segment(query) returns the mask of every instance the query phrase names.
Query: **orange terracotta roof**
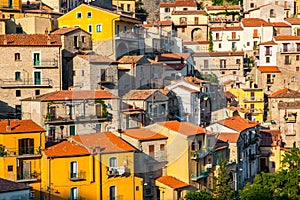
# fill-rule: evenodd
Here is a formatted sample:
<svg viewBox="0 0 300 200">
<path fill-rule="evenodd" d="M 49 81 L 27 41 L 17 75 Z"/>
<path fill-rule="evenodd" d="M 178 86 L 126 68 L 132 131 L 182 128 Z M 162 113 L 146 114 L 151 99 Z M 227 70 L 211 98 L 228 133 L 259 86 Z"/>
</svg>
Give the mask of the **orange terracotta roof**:
<svg viewBox="0 0 300 200">
<path fill-rule="evenodd" d="M 79 57 L 85 60 L 89 61 L 89 63 L 115 63 L 117 62 L 105 56 L 99 55 L 76 55 Z"/>
<path fill-rule="evenodd" d="M 173 3 L 160 3 L 160 7 L 197 7 L 197 5 L 195 1 L 191 0 L 177 0 Z"/>
<path fill-rule="evenodd" d="M 242 21 L 243 26 L 246 27 L 255 27 L 268 26 L 272 26 L 272 24 L 262 19 L 258 18 L 243 18 Z"/>
<path fill-rule="evenodd" d="M 45 130 L 40 126 L 33 121 L 31 120 L 8 120 L 0 120 L 0 134 L 11 133 L 28 133 L 45 132 Z M 7 126 L 10 121 L 10 130 L 7 130 Z"/>
<path fill-rule="evenodd" d="M 290 25 L 286 23 L 282 22 L 273 22 L 271 23 L 273 26 L 280 27 L 290 27 Z"/>
<path fill-rule="evenodd" d="M 284 88 L 282 89 L 277 91 L 273 93 L 268 96 L 270 98 L 296 98 L 294 97 L 300 98 L 300 92 L 286 88 Z"/>
<path fill-rule="evenodd" d="M 218 139 L 222 141 L 231 143 L 235 143 L 237 142 L 239 137 L 239 133 L 223 133 L 223 132 L 219 135 Z"/>
<path fill-rule="evenodd" d="M 107 91 L 103 90 L 63 90 L 61 91 L 53 92 L 28 98 L 22 99 L 22 101 L 70 101 L 74 100 L 93 99 L 113 99 L 120 98 Z"/>
<path fill-rule="evenodd" d="M 122 152 L 135 151 L 136 149 L 125 141 L 110 132 L 104 132 L 106 133 L 87 134 L 79 136 L 74 136 L 69 140 L 74 140 L 78 142 L 84 146 L 88 149 L 93 152 L 98 148 L 99 153 L 109 153 Z"/>
<path fill-rule="evenodd" d="M 136 63 L 144 57 L 143 55 L 139 55 L 137 56 L 124 56 L 118 60 L 119 63 L 126 64 L 130 64 L 134 62 L 135 63 Z"/>
<path fill-rule="evenodd" d="M 268 41 L 260 43 L 259 45 L 277 45 L 277 43 L 276 43 L 272 40 L 270 41 Z"/>
<path fill-rule="evenodd" d="M 51 33 L 51 34 L 55 34 L 62 35 L 69 33 L 75 30 L 80 29 L 81 28 L 77 27 L 74 27 L 70 28 L 60 28 L 52 32 Z M 83 32 L 84 30 L 81 29 Z M 89 34 L 91 33 L 86 32 Z"/>
<path fill-rule="evenodd" d="M 160 27 L 160 25 L 164 26 L 168 26 L 172 25 L 173 21 L 171 20 L 167 20 L 163 21 L 159 21 L 153 24 L 155 25 L 159 25 Z"/>
<path fill-rule="evenodd" d="M 285 22 L 286 21 L 291 24 L 294 25 L 300 25 L 300 18 L 285 18 Z"/>
<path fill-rule="evenodd" d="M 300 36 L 275 36 L 273 37 L 276 41 L 280 41 L 293 40 L 300 40 Z"/>
<path fill-rule="evenodd" d="M 145 141 L 158 140 L 167 139 L 169 138 L 161 134 L 153 132 L 153 131 L 145 129 L 139 128 L 141 129 L 133 129 L 125 130 L 123 133 L 123 134 L 138 140 L 141 141 Z"/>
<path fill-rule="evenodd" d="M 263 73 L 280 73 L 280 71 L 278 67 L 276 66 L 258 66 L 258 70 L 262 72 Z"/>
<path fill-rule="evenodd" d="M 218 122 L 216 123 L 218 123 L 232 129 L 240 132 L 246 129 L 252 128 L 260 124 L 257 122 L 251 121 L 243 118 L 239 116 L 234 116 L 225 119 Z"/>
<path fill-rule="evenodd" d="M 243 29 L 243 28 L 239 26 L 233 27 L 227 26 L 229 27 L 211 27 L 210 30 L 213 31 L 242 31 Z"/>
<path fill-rule="evenodd" d="M 202 10 L 184 10 L 182 11 L 172 11 L 172 15 L 205 15 L 207 14 L 206 11 Z"/>
<path fill-rule="evenodd" d="M 169 89 L 165 88 L 163 89 L 159 89 L 160 92 L 165 95 L 169 95 L 167 94 L 171 91 Z"/>
<path fill-rule="evenodd" d="M 204 134 L 205 132 L 204 128 L 200 127 L 188 122 L 179 122 L 175 120 L 174 121 L 158 122 L 157 124 L 165 127 L 169 129 L 184 135 L 188 136 L 192 136 L 200 134 Z"/>
<path fill-rule="evenodd" d="M 64 141 L 60 143 L 59 143 L 48 148 L 44 150 L 45 155 L 48 157 L 68 157 L 77 156 L 88 155 L 90 154 L 88 150 L 74 142 L 68 141 Z"/>
<path fill-rule="evenodd" d="M 150 89 L 148 90 L 131 90 L 126 94 L 123 96 L 124 101 L 125 100 L 144 100 L 151 96 L 151 95 L 157 91 L 160 91 L 156 89 Z"/>
<path fill-rule="evenodd" d="M 166 64 L 165 67 L 170 69 L 177 70 L 181 70 L 187 65 L 185 64 L 177 63 L 179 64 Z"/>
<path fill-rule="evenodd" d="M 227 6 L 206 6 L 206 8 L 208 11 L 211 10 L 239 10 L 242 8 L 238 5 L 231 5 Z"/>
<path fill-rule="evenodd" d="M 61 46 L 62 44 L 60 35 L 50 35 L 48 36 L 44 34 L 7 34 L 5 35 L 0 35 L 0 46 Z"/>
<path fill-rule="evenodd" d="M 177 189 L 190 186 L 190 185 L 172 176 L 162 176 L 160 177 L 155 180 L 165 185 L 174 189 Z"/>
<path fill-rule="evenodd" d="M 185 60 L 192 55 L 189 53 L 164 53 L 166 54 L 161 54 L 157 56 L 156 57 L 157 60 L 160 61 L 168 61 L 181 60 L 183 58 Z"/>
</svg>

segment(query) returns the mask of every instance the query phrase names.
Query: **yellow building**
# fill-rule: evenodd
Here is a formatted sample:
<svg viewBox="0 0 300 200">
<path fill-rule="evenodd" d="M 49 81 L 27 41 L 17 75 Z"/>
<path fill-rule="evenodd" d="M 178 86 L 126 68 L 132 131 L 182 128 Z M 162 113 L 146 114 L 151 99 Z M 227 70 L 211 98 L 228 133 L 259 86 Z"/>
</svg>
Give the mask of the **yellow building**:
<svg viewBox="0 0 300 200">
<path fill-rule="evenodd" d="M 40 190 L 41 175 L 42 171 L 41 170 L 41 150 L 44 149 L 45 139 L 45 130 L 31 120 L 1 120 L 0 123 L 0 177 L 6 179 L 13 181 L 27 183 L 35 189 Z"/>
<path fill-rule="evenodd" d="M 134 15 L 135 11 L 135 0 L 114 0 L 112 1 L 113 5 L 117 6 L 123 10 L 121 11 L 127 12 Z"/>
<path fill-rule="evenodd" d="M 253 121 L 263 122 L 264 110 L 264 93 L 262 89 L 260 88 L 230 88 L 229 91 L 230 92 L 238 98 L 240 108 L 248 109 L 250 112 Z"/>
<path fill-rule="evenodd" d="M 0 9 L 2 8 L 7 9 L 11 9 L 20 10 L 22 6 L 22 0 L 1 0 L 0 3 Z"/>
<path fill-rule="evenodd" d="M 69 12 L 57 19 L 59 28 L 79 27 L 84 30 L 92 34 L 93 46 L 94 51 L 102 55 L 108 56 L 114 59 L 119 58 L 121 55 L 128 54 L 131 52 L 139 51 L 139 35 L 135 31 L 135 24 L 139 24 L 139 20 L 128 15 L 120 14 L 116 12 L 93 6 L 84 4 L 82 4 Z"/>
<path fill-rule="evenodd" d="M 132 199 L 141 200 L 143 197 L 143 179 L 134 176 L 134 155 L 136 149 L 112 133 L 108 132 L 106 133 L 89 134 L 81 136 L 75 136 L 66 141 L 50 147 L 44 151 L 44 157 L 42 167 L 43 171 L 42 182 L 42 186 L 43 190 L 48 192 L 47 196 L 56 197 L 64 199 Z"/>
</svg>

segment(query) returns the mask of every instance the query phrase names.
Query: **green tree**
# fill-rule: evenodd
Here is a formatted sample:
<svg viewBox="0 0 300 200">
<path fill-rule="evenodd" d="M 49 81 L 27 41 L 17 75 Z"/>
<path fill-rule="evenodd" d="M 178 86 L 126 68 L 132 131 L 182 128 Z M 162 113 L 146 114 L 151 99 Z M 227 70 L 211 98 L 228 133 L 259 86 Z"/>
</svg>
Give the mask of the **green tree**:
<svg viewBox="0 0 300 200">
<path fill-rule="evenodd" d="M 209 31 L 209 50 L 208 48 L 209 52 L 213 52 L 213 44 L 212 31 Z"/>
<path fill-rule="evenodd" d="M 204 74 L 200 72 L 201 78 L 207 81 L 214 83 L 219 83 L 219 81 L 217 75 L 216 75 L 213 73 L 208 74 Z"/>
<path fill-rule="evenodd" d="M 207 192 L 203 190 L 199 190 L 201 191 L 191 191 L 186 194 L 185 199 L 188 200 L 214 200 L 214 198 Z"/>
<path fill-rule="evenodd" d="M 232 180 L 229 173 L 228 169 L 226 167 L 228 162 L 227 160 L 223 160 L 221 156 L 218 157 L 219 167 L 217 171 L 217 177 L 214 177 L 214 182 L 213 195 L 216 199 L 221 200 L 229 200 L 234 198 L 234 190 L 231 188 Z"/>
<path fill-rule="evenodd" d="M 137 0 L 135 3 L 135 16 L 141 20 L 143 21 L 147 21 L 146 20 L 148 16 L 148 13 L 146 11 L 143 7 L 143 3 L 142 0 Z"/>
</svg>

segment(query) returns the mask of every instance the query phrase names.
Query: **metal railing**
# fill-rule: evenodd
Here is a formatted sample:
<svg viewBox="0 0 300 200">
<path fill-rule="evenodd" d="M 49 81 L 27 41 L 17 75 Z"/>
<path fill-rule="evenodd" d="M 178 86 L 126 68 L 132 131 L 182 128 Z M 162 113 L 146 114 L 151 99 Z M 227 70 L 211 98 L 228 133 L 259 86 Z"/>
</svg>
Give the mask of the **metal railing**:
<svg viewBox="0 0 300 200">
<path fill-rule="evenodd" d="M 191 179 L 194 181 L 196 181 L 200 179 L 205 178 L 209 175 L 209 170 L 203 170 L 196 172 L 192 172 L 191 175 Z"/>
<path fill-rule="evenodd" d="M 29 171 L 22 171 L 18 173 L 17 174 L 17 181 L 35 181 L 40 179 L 40 174 L 36 172 L 33 172 L 33 173 Z"/>
<path fill-rule="evenodd" d="M 255 101 L 263 101 L 264 99 L 264 97 L 262 96 L 255 96 L 253 97 L 244 97 L 243 100 L 244 102 Z"/>
<path fill-rule="evenodd" d="M 120 32 L 115 34 L 115 38 L 118 39 L 136 39 L 138 38 L 136 34 L 135 33 L 130 31 L 125 31 L 127 32 Z"/>
<path fill-rule="evenodd" d="M 240 35 L 235 36 L 237 37 L 227 36 L 227 40 L 230 41 L 236 41 L 240 40 Z"/>
<path fill-rule="evenodd" d="M 128 168 L 125 166 L 120 166 L 118 167 L 107 167 L 106 172 L 108 178 L 110 177 L 121 176 L 128 175 L 130 172 L 129 168 Z"/>
<path fill-rule="evenodd" d="M 25 78 L 23 79 L 16 80 L 14 79 L 0 79 L 0 85 L 1 87 L 18 86 L 46 86 L 44 85 L 51 86 L 52 84 L 52 80 L 48 78 L 37 79 L 31 78 Z"/>
<path fill-rule="evenodd" d="M 3 146 L 0 146 L 0 157 L 4 157 L 19 156 L 41 156 L 42 151 L 41 147 L 36 148 L 32 147 L 28 147 L 14 148 L 7 148 Z"/>
<path fill-rule="evenodd" d="M 40 60 L 42 61 L 36 60 L 32 60 L 33 67 L 58 67 L 58 60 L 54 59 L 46 59 L 44 60 Z"/>
<path fill-rule="evenodd" d="M 86 172 L 82 170 L 78 171 L 80 172 L 70 172 L 69 175 L 69 180 L 74 181 L 78 181 L 87 179 L 86 178 Z"/>
</svg>

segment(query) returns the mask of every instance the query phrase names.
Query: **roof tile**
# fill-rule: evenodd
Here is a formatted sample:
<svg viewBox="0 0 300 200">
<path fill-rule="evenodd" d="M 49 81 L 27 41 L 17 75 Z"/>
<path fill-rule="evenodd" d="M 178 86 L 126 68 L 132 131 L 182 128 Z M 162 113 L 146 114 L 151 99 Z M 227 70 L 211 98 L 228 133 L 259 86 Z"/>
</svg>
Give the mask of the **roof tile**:
<svg viewBox="0 0 300 200">
<path fill-rule="evenodd" d="M 33 121 L 31 120 L 0 120 L 0 134 L 11 133 L 28 133 L 41 132 L 45 132 L 45 130 L 40 126 Z M 10 130 L 7 130 L 8 123 L 10 123 Z"/>
<path fill-rule="evenodd" d="M 280 71 L 278 67 L 276 66 L 258 66 L 258 70 L 262 72 L 263 73 L 280 73 Z"/>
<path fill-rule="evenodd" d="M 252 128 L 260 124 L 257 122 L 251 121 L 243 118 L 239 116 L 234 116 L 225 119 L 218 122 L 216 123 L 218 123 L 232 129 L 240 132 L 245 130 L 249 128 Z"/>
<path fill-rule="evenodd" d="M 68 141 L 64 141 L 60 143 L 59 143 L 48 148 L 44 150 L 44 154 L 45 153 L 47 157 L 66 157 L 77 156 L 88 155 L 90 154 L 88 150 L 85 148 L 74 142 Z"/>
<path fill-rule="evenodd" d="M 0 46 L 61 46 L 62 44 L 60 35 L 48 35 L 50 36 L 43 34 L 7 34 L 5 35 L 0 35 Z"/>
<path fill-rule="evenodd" d="M 205 132 L 204 128 L 200 127 L 188 122 L 179 122 L 175 120 L 174 121 L 158 122 L 157 124 L 165 127 L 169 129 L 177 132 L 183 135 L 190 136 L 192 136 L 200 134 L 204 134 Z"/>
<path fill-rule="evenodd" d="M 172 176 L 162 176 L 156 179 L 156 181 L 157 181 L 164 184 L 165 185 L 170 187 L 174 189 L 177 189 L 190 186 L 190 185 Z"/>
<path fill-rule="evenodd" d="M 153 131 L 147 129 L 143 129 L 141 128 L 139 129 L 133 129 L 125 130 L 123 133 L 123 134 L 138 140 L 141 141 L 143 141 L 158 140 L 166 139 L 169 138 L 161 134 L 153 132 Z"/>
<path fill-rule="evenodd" d="M 277 91 L 269 95 L 269 98 L 300 98 L 300 92 L 286 88 L 284 88 L 282 89 Z"/>
</svg>

